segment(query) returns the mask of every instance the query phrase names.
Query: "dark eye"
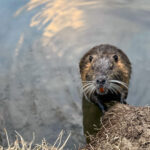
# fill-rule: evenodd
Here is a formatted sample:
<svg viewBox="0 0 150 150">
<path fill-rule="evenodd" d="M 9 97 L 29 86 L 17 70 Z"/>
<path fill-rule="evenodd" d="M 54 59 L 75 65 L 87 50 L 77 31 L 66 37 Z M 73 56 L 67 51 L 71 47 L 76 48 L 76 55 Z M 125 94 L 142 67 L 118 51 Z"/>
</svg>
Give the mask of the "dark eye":
<svg viewBox="0 0 150 150">
<path fill-rule="evenodd" d="M 119 56 L 115 55 L 113 57 L 116 63 L 117 61 L 118 63 L 118 57 Z"/>
<path fill-rule="evenodd" d="M 89 58 L 90 63 L 93 59 L 93 56 L 90 55 Z"/>
</svg>

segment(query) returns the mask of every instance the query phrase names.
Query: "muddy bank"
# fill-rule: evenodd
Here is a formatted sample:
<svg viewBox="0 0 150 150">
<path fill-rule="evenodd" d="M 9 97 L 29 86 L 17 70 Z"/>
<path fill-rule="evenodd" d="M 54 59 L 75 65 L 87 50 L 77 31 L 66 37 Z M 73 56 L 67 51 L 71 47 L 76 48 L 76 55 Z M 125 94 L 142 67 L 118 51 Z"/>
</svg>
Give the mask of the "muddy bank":
<svg viewBox="0 0 150 150">
<path fill-rule="evenodd" d="M 91 142 L 84 148 L 82 150 L 110 150 L 119 150 L 117 149 L 126 150 L 148 150 L 150 147 L 150 107 L 137 107 L 128 105 L 120 104 L 118 103 L 113 106 L 100 120 L 101 126 L 98 133 L 97 133 L 95 138 L 91 136 Z"/>
</svg>

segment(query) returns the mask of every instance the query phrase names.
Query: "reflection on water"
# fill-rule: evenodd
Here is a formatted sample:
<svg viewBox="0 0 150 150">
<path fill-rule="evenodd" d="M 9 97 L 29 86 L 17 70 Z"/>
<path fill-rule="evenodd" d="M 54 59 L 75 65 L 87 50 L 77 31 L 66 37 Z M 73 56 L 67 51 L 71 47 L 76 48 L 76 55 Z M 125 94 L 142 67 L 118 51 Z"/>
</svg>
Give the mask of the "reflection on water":
<svg viewBox="0 0 150 150">
<path fill-rule="evenodd" d="M 17 44 L 15 51 L 15 56 L 18 56 L 19 52 L 19 51 L 21 48 L 22 44 L 24 40 L 24 34 L 21 34 L 20 38 Z"/>
<path fill-rule="evenodd" d="M 90 2 L 75 1 L 63 0 L 54 0 L 56 1 L 48 0 L 42 0 L 44 1 L 36 0 L 30 0 L 24 7 L 19 9 L 16 13 L 16 15 L 19 15 L 24 9 L 30 11 L 33 9 L 42 5 L 45 5 L 32 17 L 31 21 L 30 26 L 31 27 L 37 26 L 39 30 L 40 29 L 44 27 L 43 36 L 50 37 L 54 36 L 56 34 L 60 31 L 67 27 L 72 27 L 70 28 L 76 29 L 84 26 L 84 24 L 83 15 L 84 15 L 82 10 L 76 7 L 81 6 L 92 5 L 96 3 L 96 1 Z"/>
<path fill-rule="evenodd" d="M 0 16 L 1 20 L 0 29 L 0 43 L 1 47 L 0 60 L 0 121 L 1 129 L 5 126 L 12 137 L 15 129 L 26 139 L 31 140 L 32 132 L 35 132 L 36 138 L 36 142 L 39 142 L 44 136 L 49 142 L 53 143 L 62 129 L 68 132 L 72 130 L 72 135 L 66 147 L 74 149 L 74 143 L 77 146 L 84 143 L 82 120 L 82 113 L 80 87 L 80 78 L 78 68 L 79 61 L 82 55 L 92 47 L 104 43 L 108 43 L 116 46 L 122 49 L 129 57 L 132 63 L 133 71 L 129 93 L 127 101 L 131 104 L 140 105 L 150 104 L 149 85 L 150 80 L 149 76 L 150 72 L 149 66 L 150 62 L 150 30 L 149 32 L 150 19 L 149 15 L 150 11 L 149 7 L 150 3 L 148 0 L 134 0 L 130 1 L 124 0 L 99 0 L 95 1 L 85 0 L 29 0 L 28 2 L 25 0 L 6 0 L 0 2 Z"/>
</svg>

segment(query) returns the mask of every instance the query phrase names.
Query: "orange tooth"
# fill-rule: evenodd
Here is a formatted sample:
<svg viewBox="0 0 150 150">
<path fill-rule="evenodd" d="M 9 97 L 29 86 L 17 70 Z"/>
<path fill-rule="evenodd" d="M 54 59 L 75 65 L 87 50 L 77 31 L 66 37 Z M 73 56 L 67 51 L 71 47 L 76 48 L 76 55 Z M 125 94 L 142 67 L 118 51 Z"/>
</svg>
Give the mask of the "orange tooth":
<svg viewBox="0 0 150 150">
<path fill-rule="evenodd" d="M 101 93 L 104 93 L 104 88 L 101 88 L 99 89 Z"/>
</svg>

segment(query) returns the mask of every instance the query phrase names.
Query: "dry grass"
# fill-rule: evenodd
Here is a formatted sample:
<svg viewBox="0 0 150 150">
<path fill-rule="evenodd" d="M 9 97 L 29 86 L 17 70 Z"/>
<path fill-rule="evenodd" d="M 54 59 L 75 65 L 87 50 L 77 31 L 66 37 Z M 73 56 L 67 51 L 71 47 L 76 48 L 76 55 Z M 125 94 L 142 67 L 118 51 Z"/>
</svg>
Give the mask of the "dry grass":
<svg viewBox="0 0 150 150">
<path fill-rule="evenodd" d="M 0 150 L 63 150 L 68 140 L 71 135 L 71 132 L 68 136 L 64 142 L 62 144 L 62 138 L 64 133 L 63 129 L 60 133 L 54 144 L 52 145 L 48 143 L 47 142 L 44 138 L 41 143 L 42 144 L 34 144 L 35 136 L 33 133 L 33 138 L 31 142 L 29 142 L 25 141 L 21 135 L 17 132 L 16 133 L 16 140 L 12 143 L 10 143 L 8 135 L 6 129 L 4 129 L 6 135 L 7 143 L 7 147 L 4 147 L 0 145 Z"/>
</svg>

